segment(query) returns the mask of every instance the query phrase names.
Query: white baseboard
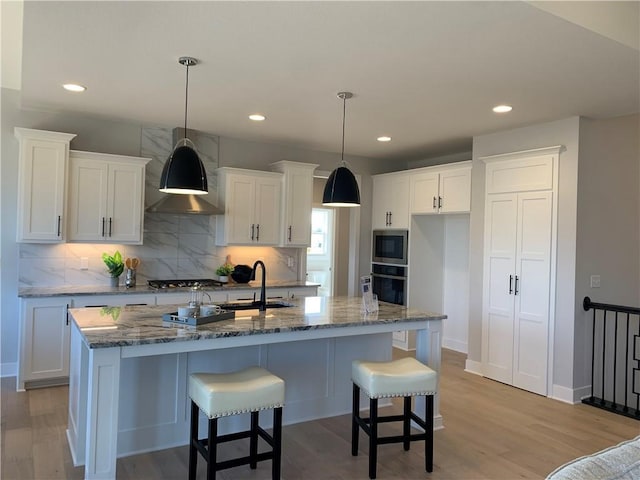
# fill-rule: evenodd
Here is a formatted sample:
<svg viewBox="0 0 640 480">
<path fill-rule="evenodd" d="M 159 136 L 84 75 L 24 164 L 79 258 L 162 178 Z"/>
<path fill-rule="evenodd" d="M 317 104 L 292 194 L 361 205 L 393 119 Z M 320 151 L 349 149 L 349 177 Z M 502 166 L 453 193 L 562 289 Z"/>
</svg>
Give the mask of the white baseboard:
<svg viewBox="0 0 640 480">
<path fill-rule="evenodd" d="M 467 342 L 460 341 L 455 339 L 449 338 L 444 337 L 442 341 L 442 347 L 462 353 L 468 354 L 468 346 Z"/>
<path fill-rule="evenodd" d="M 12 377 L 17 376 L 17 362 L 12 362 L 10 363 L 4 363 L 0 364 L 0 377 Z"/>
<path fill-rule="evenodd" d="M 556 400 L 566 403 L 572 404 L 576 404 L 580 403 L 583 398 L 590 396 L 591 386 L 586 386 L 574 389 L 554 384 L 552 387 L 552 391 L 549 397 Z"/>
<path fill-rule="evenodd" d="M 482 366 L 481 362 L 479 362 L 467 359 L 465 362 L 465 371 L 469 373 L 475 374 L 481 376 L 483 376 L 482 371 Z"/>
</svg>

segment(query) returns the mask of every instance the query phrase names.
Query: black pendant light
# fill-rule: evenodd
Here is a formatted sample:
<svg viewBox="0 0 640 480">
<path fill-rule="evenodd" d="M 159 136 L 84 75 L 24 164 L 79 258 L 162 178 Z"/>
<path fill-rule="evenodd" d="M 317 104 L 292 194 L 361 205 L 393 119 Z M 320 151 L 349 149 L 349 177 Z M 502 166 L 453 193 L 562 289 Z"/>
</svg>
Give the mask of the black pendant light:
<svg viewBox="0 0 640 480">
<path fill-rule="evenodd" d="M 178 62 L 186 67 L 185 117 L 184 134 L 184 138 L 177 143 L 172 153 L 165 163 L 161 177 L 159 190 L 164 193 L 181 194 L 191 194 L 200 195 L 208 193 L 208 185 L 205 168 L 203 164 L 195 150 L 195 146 L 192 141 L 187 138 L 188 82 L 189 67 L 198 64 L 197 59 L 190 57 L 180 57 Z"/>
<path fill-rule="evenodd" d="M 337 97 L 343 100 L 342 146 L 341 165 L 331 173 L 326 183 L 323 195 L 323 205 L 333 207 L 355 207 L 360 206 L 360 199 L 359 188 L 355 177 L 351 171 L 347 168 L 344 158 L 345 125 L 346 109 L 346 100 L 353 97 L 352 92 L 338 92 Z"/>
</svg>

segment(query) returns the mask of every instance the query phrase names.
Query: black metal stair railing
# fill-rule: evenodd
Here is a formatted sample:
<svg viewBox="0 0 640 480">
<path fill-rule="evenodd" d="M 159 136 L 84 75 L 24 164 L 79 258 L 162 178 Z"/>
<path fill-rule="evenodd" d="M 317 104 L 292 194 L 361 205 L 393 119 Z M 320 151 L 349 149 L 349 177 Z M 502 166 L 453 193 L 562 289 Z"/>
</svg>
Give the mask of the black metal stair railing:
<svg viewBox="0 0 640 480">
<path fill-rule="evenodd" d="M 640 308 L 590 302 L 590 297 L 585 297 L 583 301 L 584 311 L 593 310 L 591 372 L 592 370 L 591 395 L 581 402 L 616 413 L 640 420 Z"/>
</svg>

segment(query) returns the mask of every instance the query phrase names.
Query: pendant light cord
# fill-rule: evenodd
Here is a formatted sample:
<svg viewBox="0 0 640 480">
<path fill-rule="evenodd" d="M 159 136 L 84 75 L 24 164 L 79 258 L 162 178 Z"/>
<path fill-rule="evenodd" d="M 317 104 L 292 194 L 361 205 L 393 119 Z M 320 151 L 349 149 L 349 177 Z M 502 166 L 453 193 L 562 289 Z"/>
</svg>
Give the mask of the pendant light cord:
<svg viewBox="0 0 640 480">
<path fill-rule="evenodd" d="M 344 154 L 345 134 L 345 127 L 346 107 L 346 96 L 343 96 L 343 112 L 342 133 L 342 147 L 341 160 L 344 166 Z"/>
<path fill-rule="evenodd" d="M 185 101 L 185 118 L 184 135 L 185 140 L 187 137 L 187 123 L 188 101 L 188 94 L 189 72 L 189 64 L 187 61 L 186 66 L 186 80 Z"/>
</svg>

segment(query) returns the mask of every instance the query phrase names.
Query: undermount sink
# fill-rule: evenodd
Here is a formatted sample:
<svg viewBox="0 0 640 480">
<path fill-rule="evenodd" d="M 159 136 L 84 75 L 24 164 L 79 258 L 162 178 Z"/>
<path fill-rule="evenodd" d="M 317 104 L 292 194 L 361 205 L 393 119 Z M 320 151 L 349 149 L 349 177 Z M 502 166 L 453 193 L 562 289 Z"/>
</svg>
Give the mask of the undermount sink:
<svg viewBox="0 0 640 480">
<path fill-rule="evenodd" d="M 229 303 L 218 304 L 224 310 L 251 310 L 260 308 L 260 303 L 256 301 L 252 302 L 246 303 L 245 302 Z M 273 301 L 271 302 L 266 302 L 266 309 L 293 307 L 295 305 L 281 301 Z"/>
</svg>

